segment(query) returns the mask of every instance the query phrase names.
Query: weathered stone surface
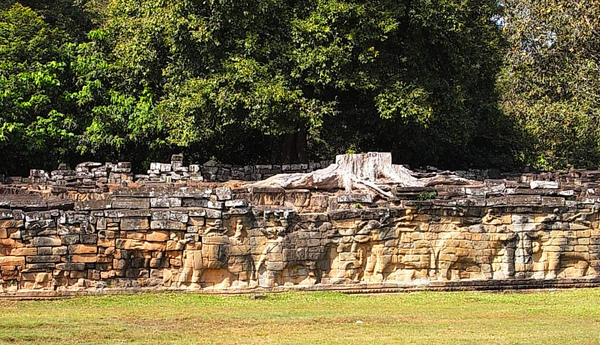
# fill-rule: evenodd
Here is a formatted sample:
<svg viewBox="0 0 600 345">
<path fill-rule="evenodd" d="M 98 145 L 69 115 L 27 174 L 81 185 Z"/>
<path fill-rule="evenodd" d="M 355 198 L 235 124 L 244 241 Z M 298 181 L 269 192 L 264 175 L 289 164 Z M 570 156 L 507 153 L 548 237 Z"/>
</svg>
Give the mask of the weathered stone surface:
<svg viewBox="0 0 600 345">
<path fill-rule="evenodd" d="M 120 197 L 116 197 L 112 202 L 112 208 L 119 209 L 145 209 L 149 208 L 150 204 L 150 200 L 147 198 L 142 198 Z"/>
<path fill-rule="evenodd" d="M 24 266 L 25 264 L 25 258 L 20 256 L 0 256 L 0 266 Z"/>
<path fill-rule="evenodd" d="M 60 238 L 52 237 L 36 237 L 32 239 L 32 245 L 38 247 L 42 247 L 61 246 L 62 242 Z"/>
<path fill-rule="evenodd" d="M 215 191 L 217 198 L 217 200 L 221 201 L 230 200 L 232 199 L 232 192 L 231 188 L 225 187 L 217 187 Z"/>
<path fill-rule="evenodd" d="M 176 198 L 167 196 L 164 196 L 160 197 L 150 198 L 150 206 L 153 208 L 161 208 L 180 207 L 182 206 L 182 202 L 181 198 Z"/>
<path fill-rule="evenodd" d="M 167 220 L 153 220 L 150 225 L 150 228 L 154 230 L 185 230 L 186 228 L 186 224 L 182 222 Z"/>
<path fill-rule="evenodd" d="M 165 242 L 169 240 L 169 233 L 166 231 L 151 231 L 146 234 L 145 238 L 147 241 L 160 242 Z"/>
<path fill-rule="evenodd" d="M 143 241 L 138 240 L 122 239 L 117 239 L 115 243 L 115 247 L 118 249 L 125 249 L 129 250 L 134 249 L 143 249 Z"/>
<path fill-rule="evenodd" d="M 208 199 L 200 198 L 183 198 L 182 201 L 182 206 L 185 207 L 208 207 Z"/>
<path fill-rule="evenodd" d="M 37 248 L 26 248 L 23 247 L 19 248 L 12 248 L 9 253 L 9 255 L 19 256 L 38 255 Z"/>
<path fill-rule="evenodd" d="M 549 189 L 557 189 L 559 188 L 559 184 L 558 182 L 550 181 L 531 181 L 530 184 L 531 189 L 538 189 L 542 188 Z"/>
<path fill-rule="evenodd" d="M 39 263 L 56 262 L 60 262 L 61 260 L 61 256 L 57 255 L 37 255 L 35 256 L 27 256 L 26 258 L 26 262 L 29 263 Z"/>
<path fill-rule="evenodd" d="M 373 199 L 371 195 L 369 194 L 342 194 L 337 197 L 337 202 L 340 203 L 372 203 Z"/>
<path fill-rule="evenodd" d="M 98 252 L 98 248 L 97 244 L 73 244 L 75 245 L 70 245 L 68 248 L 70 254 L 94 254 Z"/>
<path fill-rule="evenodd" d="M 500 177 L 474 185 L 442 185 L 414 187 L 391 186 L 376 198 L 364 191 L 289 189 L 267 187 L 249 188 L 236 182 L 225 185 L 192 183 L 184 176 L 193 172 L 174 160 L 168 167 L 156 166 L 147 174 L 157 182 L 128 184 L 127 166 L 121 172 L 111 171 L 116 164 L 84 166 L 74 174 L 54 174 L 65 194 L 28 197 L 23 201 L 2 200 L 0 207 L 22 204 L 25 211 L 0 209 L 0 292 L 4 281 L 18 281 L 18 289 L 69 289 L 92 288 L 96 285 L 135 286 L 142 284 L 163 288 L 206 289 L 301 286 L 318 284 L 318 289 L 350 284 L 364 286 L 397 286 L 401 284 L 462 284 L 467 287 L 518 281 L 519 286 L 540 286 L 541 282 L 564 282 L 581 277 L 594 282 L 600 277 L 600 174 L 574 172 L 570 175 L 526 174 Z M 226 179 L 230 176 L 270 176 L 285 169 L 280 166 L 244 167 L 207 165 L 193 171 L 208 178 Z M 74 185 L 78 178 L 91 180 L 98 178 L 113 179 L 109 188 L 98 182 Z M 55 188 L 29 186 L 30 193 L 59 193 Z M 286 165 L 287 172 L 303 171 L 303 165 Z M 165 178 L 171 178 L 177 184 L 157 183 Z M 389 192 L 395 197 L 387 199 L 381 196 Z"/>
<path fill-rule="evenodd" d="M 136 217 L 134 218 L 122 218 L 120 224 L 120 229 L 126 231 L 142 231 L 146 230 L 150 228 L 150 226 L 148 218 L 144 218 Z"/>
<path fill-rule="evenodd" d="M 234 200 L 229 200 L 225 201 L 225 207 L 228 208 L 232 208 L 230 207 L 237 208 L 248 207 L 249 205 L 248 201 L 244 199 L 238 199 Z"/>
<path fill-rule="evenodd" d="M 85 270 L 85 263 L 78 263 L 70 262 L 68 263 L 62 263 L 56 264 L 56 269 L 69 271 L 73 270 L 77 271 L 81 271 Z"/>
<path fill-rule="evenodd" d="M 21 220 L 11 219 L 3 219 L 5 220 L 0 220 L 0 228 L 19 228 L 24 226 L 24 222 L 21 218 Z"/>
<path fill-rule="evenodd" d="M 74 263 L 94 263 L 98 261 L 98 258 L 96 254 L 77 254 L 71 256 L 71 261 Z"/>
</svg>

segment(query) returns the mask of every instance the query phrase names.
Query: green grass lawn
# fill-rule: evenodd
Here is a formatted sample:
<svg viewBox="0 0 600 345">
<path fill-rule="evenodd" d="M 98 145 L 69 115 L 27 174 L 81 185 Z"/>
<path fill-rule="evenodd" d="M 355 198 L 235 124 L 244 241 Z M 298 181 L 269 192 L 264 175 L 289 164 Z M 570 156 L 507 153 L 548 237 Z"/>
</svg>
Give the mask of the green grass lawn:
<svg viewBox="0 0 600 345">
<path fill-rule="evenodd" d="M 562 344 L 567 343 L 600 344 L 600 288 L 565 291 L 503 294 L 462 292 L 458 293 L 429 292 L 389 295 L 346 295 L 335 293 L 290 293 L 269 295 L 265 300 L 253 300 L 246 296 L 223 297 L 204 295 L 165 293 L 117 296 L 80 297 L 71 299 L 44 301 L 0 301 L 0 344 L 271 344 L 387 344 L 412 343 L 433 344 L 437 343 L 510 344 Z"/>
</svg>

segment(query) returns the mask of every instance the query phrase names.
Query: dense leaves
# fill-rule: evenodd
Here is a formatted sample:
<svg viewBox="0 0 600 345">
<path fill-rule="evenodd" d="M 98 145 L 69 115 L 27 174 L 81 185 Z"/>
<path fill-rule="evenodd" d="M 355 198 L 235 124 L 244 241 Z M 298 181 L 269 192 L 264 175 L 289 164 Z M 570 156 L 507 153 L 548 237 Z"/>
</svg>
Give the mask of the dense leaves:
<svg viewBox="0 0 600 345">
<path fill-rule="evenodd" d="M 189 159 L 200 163 L 211 158 L 232 163 L 263 162 L 294 162 L 331 157 L 337 153 L 373 150 L 392 151 L 396 161 L 419 165 L 437 165 L 448 168 L 488 167 L 515 168 L 521 163 L 536 162 L 542 167 L 599 164 L 597 123 L 597 87 L 587 80 L 597 80 L 597 17 L 582 4 L 554 2 L 549 12 L 533 1 L 515 0 L 501 4 L 492 0 L 400 0 L 307 0 L 295 1 L 273 0 L 236 1 L 64 0 L 49 2 L 0 0 L 0 171 L 22 174 L 28 165 L 51 169 L 59 162 L 73 163 L 83 159 L 105 160 L 130 159 L 139 169 L 150 160 L 165 159 L 173 152 L 184 152 Z M 563 34 L 569 36 L 570 43 L 562 43 Z M 574 65 L 572 59 L 586 61 Z"/>
<path fill-rule="evenodd" d="M 59 29 L 50 27 L 41 17 L 29 8 L 17 4 L 0 13 L 0 158 L 3 169 L 12 170 L 24 169 L 26 164 L 44 165 L 67 159 L 76 138 L 74 131 L 78 125 L 72 115 L 67 94 L 69 73 L 68 69 L 67 48 L 68 36 Z"/>
<path fill-rule="evenodd" d="M 516 118 L 521 126 L 529 135 L 534 148 L 531 152 L 532 165 L 545 169 L 576 167 L 598 168 L 600 164 L 600 46 L 600 1 L 590 0 L 559 1 L 555 0 L 542 2 L 526 0 L 506 1 L 507 12 L 505 32 L 511 43 L 506 59 L 507 63 L 501 79 L 504 108 L 508 114 Z"/>
</svg>

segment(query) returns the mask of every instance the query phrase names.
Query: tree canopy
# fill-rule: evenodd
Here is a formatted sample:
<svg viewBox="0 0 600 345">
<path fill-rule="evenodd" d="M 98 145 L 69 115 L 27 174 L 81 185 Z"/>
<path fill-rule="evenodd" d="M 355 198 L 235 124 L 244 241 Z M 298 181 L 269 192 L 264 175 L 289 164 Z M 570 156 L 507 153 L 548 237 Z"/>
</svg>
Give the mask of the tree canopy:
<svg viewBox="0 0 600 345">
<path fill-rule="evenodd" d="M 398 162 L 447 168 L 494 167 L 513 169 L 528 163 L 539 168 L 599 165 L 597 126 L 593 127 L 597 110 L 597 16 L 584 3 L 554 1 L 549 12 L 533 1 L 451 0 L 366 0 L 236 1 L 64 0 L 48 2 L 0 0 L 0 161 L 0 171 L 22 173 L 30 166 L 52 169 L 60 162 L 74 163 L 81 160 L 130 160 L 140 168 L 152 160 L 167 158 L 170 153 L 183 152 L 194 162 L 212 159 L 230 163 L 271 162 L 302 162 L 331 157 L 337 153 L 374 150 L 391 151 Z"/>
<path fill-rule="evenodd" d="M 504 32 L 510 43 L 506 56 L 506 63 L 501 77 L 502 103 L 506 113 L 517 120 L 520 126 L 528 135 L 532 144 L 530 164 L 541 169 L 552 169 L 573 167 L 598 168 L 600 164 L 600 37 L 600 1 L 592 0 L 559 1 L 555 0 L 542 2 L 526 0 L 506 0 L 506 21 Z"/>
</svg>

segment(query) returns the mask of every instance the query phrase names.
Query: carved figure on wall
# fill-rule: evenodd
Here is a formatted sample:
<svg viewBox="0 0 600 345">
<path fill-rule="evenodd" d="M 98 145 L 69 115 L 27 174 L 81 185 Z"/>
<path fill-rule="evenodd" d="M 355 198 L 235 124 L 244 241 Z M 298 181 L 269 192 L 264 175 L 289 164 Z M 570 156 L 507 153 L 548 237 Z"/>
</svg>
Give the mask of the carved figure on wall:
<svg viewBox="0 0 600 345">
<path fill-rule="evenodd" d="M 200 281 L 202 274 L 203 270 L 202 255 L 202 250 L 184 250 L 183 255 L 183 269 L 179 275 L 177 284 L 175 285 L 178 287 L 182 287 L 189 284 L 189 288 L 195 289 L 200 287 Z"/>
<path fill-rule="evenodd" d="M 334 244 L 332 238 L 334 231 L 331 223 L 327 222 L 320 223 L 298 223 L 294 225 L 294 230 L 286 234 L 282 243 L 284 268 L 283 277 L 287 284 L 292 284 L 311 285 L 321 283 L 323 277 L 327 277 L 331 269 L 330 264 L 330 249 Z"/>
<path fill-rule="evenodd" d="M 436 259 L 439 278 L 446 280 L 452 279 L 451 268 L 455 265 L 459 264 L 470 265 L 479 267 L 481 273 L 485 279 L 493 279 L 494 272 L 492 264 L 503 248 L 510 247 L 510 243 L 515 240 L 515 235 L 507 231 L 501 231 L 502 227 L 491 227 L 489 232 L 480 224 L 465 228 L 459 228 L 455 231 L 444 234 L 441 242 L 438 246 Z M 505 272 L 507 276 L 511 276 L 512 272 Z M 508 260 L 513 260 L 509 256 Z"/>
<path fill-rule="evenodd" d="M 418 226 L 411 226 L 410 223 L 400 222 L 395 225 L 396 241 L 395 250 L 392 257 L 392 264 L 396 270 L 392 274 L 395 280 L 406 281 L 411 281 L 414 279 L 429 279 L 431 274 L 436 270 L 433 266 L 435 262 L 435 254 L 432 242 L 426 238 L 426 234 L 420 231 Z"/>
<path fill-rule="evenodd" d="M 533 242 L 532 257 L 533 263 L 534 278 L 552 279 L 556 279 L 562 270 L 568 269 L 572 270 L 570 276 L 582 277 L 588 275 L 590 269 L 598 272 L 598 266 L 593 264 L 599 262 L 593 260 L 588 249 L 584 246 L 578 246 L 579 251 L 575 251 L 578 239 L 574 237 L 570 242 L 568 235 L 570 231 L 560 231 L 543 229 L 538 231 L 532 236 Z M 587 249 L 583 251 L 580 249 Z"/>
<path fill-rule="evenodd" d="M 244 227 L 243 223 L 241 219 L 238 219 L 236 222 L 236 226 L 234 235 L 232 236 L 237 240 L 238 240 L 242 237 L 244 229 Z"/>
<path fill-rule="evenodd" d="M 281 244 L 287 231 L 288 225 L 287 219 L 283 218 L 276 221 L 280 224 L 274 227 L 270 227 L 261 230 L 267 238 L 267 242 L 255 266 L 256 274 L 259 279 L 259 285 L 264 286 L 275 286 L 278 282 L 280 274 L 283 269 L 282 252 L 282 248 Z"/>
</svg>

